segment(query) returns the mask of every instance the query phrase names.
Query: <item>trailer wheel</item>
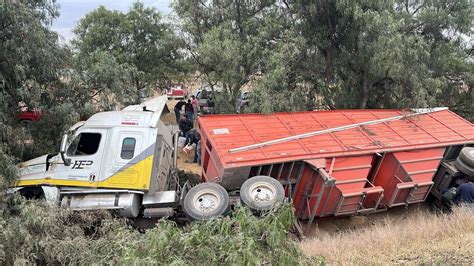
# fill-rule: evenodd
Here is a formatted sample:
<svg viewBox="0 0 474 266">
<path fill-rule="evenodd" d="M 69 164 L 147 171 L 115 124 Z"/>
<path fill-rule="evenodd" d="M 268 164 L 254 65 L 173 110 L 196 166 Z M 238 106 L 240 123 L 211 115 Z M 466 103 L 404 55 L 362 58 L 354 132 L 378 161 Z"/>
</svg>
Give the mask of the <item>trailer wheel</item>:
<svg viewBox="0 0 474 266">
<path fill-rule="evenodd" d="M 461 150 L 461 151 L 458 158 L 466 165 L 471 168 L 474 168 L 474 148 L 470 147 L 466 147 Z"/>
<path fill-rule="evenodd" d="M 205 220 L 226 214 L 230 209 L 230 203 L 229 196 L 226 190 L 220 185 L 216 183 L 201 183 L 191 188 L 184 198 L 183 205 L 184 210 L 188 217 L 193 220 Z"/>
<path fill-rule="evenodd" d="M 269 210 L 275 206 L 275 205 L 284 200 L 284 189 L 281 183 L 277 180 L 273 178 L 266 176 L 255 176 L 245 181 L 241 187 L 240 191 L 240 195 L 242 203 L 248 206 L 252 209 L 256 211 L 260 211 Z"/>
<path fill-rule="evenodd" d="M 474 177 L 474 168 L 469 166 L 463 161 L 462 161 L 460 157 L 458 157 L 455 162 L 455 167 L 461 172 L 471 177 Z"/>
</svg>

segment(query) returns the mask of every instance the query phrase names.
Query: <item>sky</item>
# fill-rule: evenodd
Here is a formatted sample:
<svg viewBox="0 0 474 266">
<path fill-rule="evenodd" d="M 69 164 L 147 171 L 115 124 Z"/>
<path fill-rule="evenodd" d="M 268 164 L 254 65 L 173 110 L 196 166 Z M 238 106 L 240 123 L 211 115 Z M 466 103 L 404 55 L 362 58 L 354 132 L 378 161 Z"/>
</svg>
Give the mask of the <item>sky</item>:
<svg viewBox="0 0 474 266">
<path fill-rule="evenodd" d="M 136 0 L 58 0 L 57 2 L 60 8 L 60 16 L 52 23 L 52 29 L 64 37 L 65 41 L 68 42 L 73 38 L 72 30 L 82 17 L 102 5 L 108 9 L 126 12 Z M 140 0 L 146 6 L 152 6 L 164 14 L 168 14 L 172 12 L 169 6 L 172 0 Z"/>
</svg>

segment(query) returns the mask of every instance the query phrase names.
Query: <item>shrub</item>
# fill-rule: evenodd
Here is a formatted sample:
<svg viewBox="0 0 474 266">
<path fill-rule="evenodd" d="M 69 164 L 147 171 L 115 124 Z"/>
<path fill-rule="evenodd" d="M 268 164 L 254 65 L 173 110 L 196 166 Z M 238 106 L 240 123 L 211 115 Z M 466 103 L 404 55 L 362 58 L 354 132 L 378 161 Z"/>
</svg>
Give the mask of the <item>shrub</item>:
<svg viewBox="0 0 474 266">
<path fill-rule="evenodd" d="M 248 208 L 240 207 L 236 209 L 231 217 L 225 217 L 199 222 L 195 222 L 181 228 L 172 221 L 160 219 L 154 228 L 141 232 L 133 228 L 129 220 L 113 218 L 109 212 L 102 211 L 88 212 L 76 212 L 49 206 L 46 202 L 19 200 L 18 204 L 4 213 L 0 220 L 0 264 L 27 263 L 46 264 L 127 264 L 131 263 L 176 264 L 245 264 L 249 265 L 266 264 L 304 264 L 308 262 L 294 242 L 288 239 L 288 229 L 295 219 L 290 206 L 286 205 L 265 214 L 261 217 L 254 216 Z"/>
</svg>

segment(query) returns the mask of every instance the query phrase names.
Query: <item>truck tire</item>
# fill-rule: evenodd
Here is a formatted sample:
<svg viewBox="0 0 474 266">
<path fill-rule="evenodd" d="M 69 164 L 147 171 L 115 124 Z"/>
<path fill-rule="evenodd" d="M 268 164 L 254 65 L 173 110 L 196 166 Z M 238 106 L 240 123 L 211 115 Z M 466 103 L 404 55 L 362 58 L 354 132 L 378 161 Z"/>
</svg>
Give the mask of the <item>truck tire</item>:
<svg viewBox="0 0 474 266">
<path fill-rule="evenodd" d="M 455 162 L 455 167 L 461 172 L 471 177 L 474 177 L 474 167 L 471 167 L 467 165 L 464 161 L 462 161 L 460 157 L 458 157 Z"/>
<path fill-rule="evenodd" d="M 192 220 L 207 220 L 211 218 L 221 216 L 226 214 L 230 209 L 230 201 L 229 196 L 226 190 L 220 185 L 216 183 L 201 183 L 191 188 L 184 198 L 183 205 L 184 210 L 188 217 Z"/>
<path fill-rule="evenodd" d="M 464 147 L 460 152 L 459 156 L 458 157 L 465 165 L 471 168 L 474 168 L 474 148 L 472 147 Z"/>
<path fill-rule="evenodd" d="M 244 182 L 240 189 L 240 197 L 243 204 L 247 206 L 256 211 L 263 211 L 271 209 L 284 200 L 285 194 L 284 188 L 281 183 L 277 180 L 271 177 L 267 176 L 256 176 L 249 179 Z"/>
</svg>

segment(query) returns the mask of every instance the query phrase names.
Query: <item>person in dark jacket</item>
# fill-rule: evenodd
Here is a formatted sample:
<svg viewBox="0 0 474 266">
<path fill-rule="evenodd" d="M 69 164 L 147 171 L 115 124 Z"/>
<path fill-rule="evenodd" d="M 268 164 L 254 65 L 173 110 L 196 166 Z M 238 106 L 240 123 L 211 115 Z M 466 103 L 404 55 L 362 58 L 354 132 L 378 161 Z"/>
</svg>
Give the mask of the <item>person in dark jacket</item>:
<svg viewBox="0 0 474 266">
<path fill-rule="evenodd" d="M 185 111 L 186 117 L 190 120 L 194 122 L 194 118 L 195 114 L 194 113 L 194 109 L 190 99 L 189 98 L 185 106 Z"/>
<path fill-rule="evenodd" d="M 181 136 L 186 137 L 187 137 L 188 132 L 193 128 L 193 122 L 186 117 L 187 116 L 182 116 L 178 123 L 179 129 L 181 132 Z"/>
<path fill-rule="evenodd" d="M 214 114 L 215 112 L 214 113 L 215 104 L 211 97 L 210 96 L 207 102 L 208 108 L 208 113 L 210 114 Z"/>
<path fill-rule="evenodd" d="M 179 122 L 181 116 L 181 113 L 182 107 L 187 103 L 182 99 L 180 99 L 176 104 L 174 107 L 174 110 L 176 118 L 176 123 L 180 123 Z"/>
<path fill-rule="evenodd" d="M 195 155 L 193 161 L 193 163 L 199 163 L 200 165 L 200 154 L 201 156 L 200 143 L 201 137 L 199 133 L 199 132 L 196 131 L 196 129 L 192 129 L 188 132 L 184 146 L 186 147 L 188 145 L 196 144 L 195 151 Z"/>
<path fill-rule="evenodd" d="M 461 184 L 456 190 L 456 194 L 454 199 L 454 203 L 458 204 L 461 203 L 473 204 L 474 202 L 474 183 L 472 182 L 468 182 Z"/>
</svg>

